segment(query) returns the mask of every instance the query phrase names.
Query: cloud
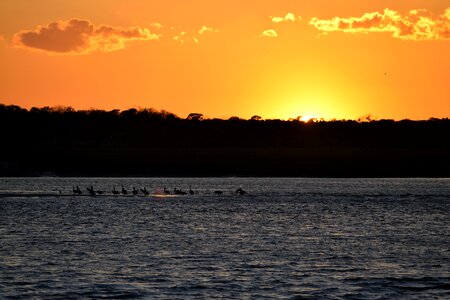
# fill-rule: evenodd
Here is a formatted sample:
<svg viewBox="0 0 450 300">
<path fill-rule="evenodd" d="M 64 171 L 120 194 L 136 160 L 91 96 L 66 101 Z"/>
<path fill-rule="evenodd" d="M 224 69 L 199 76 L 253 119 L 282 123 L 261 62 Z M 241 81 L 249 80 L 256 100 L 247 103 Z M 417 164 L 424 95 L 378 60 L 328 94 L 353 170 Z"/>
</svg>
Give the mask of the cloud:
<svg viewBox="0 0 450 300">
<path fill-rule="evenodd" d="M 162 24 L 158 22 L 153 22 L 155 23 L 152 23 L 151 22 L 150 27 L 153 27 L 157 29 L 160 29 L 164 27 L 164 25 L 162 25 Z"/>
<path fill-rule="evenodd" d="M 86 20 L 72 19 L 71 20 L 55 22 L 51 23 L 46 26 L 40 26 L 34 30 L 24 30 L 14 35 L 14 46 L 44 51 L 52 53 L 67 54 L 87 54 L 95 51 L 108 52 L 120 50 L 126 48 L 131 41 L 139 41 L 155 40 L 159 39 L 160 35 L 151 33 L 147 28 L 133 27 L 125 28 L 106 25 L 99 25 L 97 26 Z"/>
<path fill-rule="evenodd" d="M 264 31 L 260 34 L 260 37 L 267 37 L 274 38 L 278 37 L 278 33 L 274 30 L 273 29 L 269 29 Z"/>
<path fill-rule="evenodd" d="M 218 32 L 218 30 L 214 28 L 203 25 L 198 31 L 193 34 L 193 32 L 189 33 L 183 30 L 175 35 L 172 39 L 177 42 L 181 43 L 182 44 L 189 42 L 193 42 L 197 44 L 201 43 L 200 42 L 200 36 L 207 34 L 210 34 Z M 171 30 L 175 30 L 175 27 L 171 27 Z"/>
<path fill-rule="evenodd" d="M 179 42 L 184 43 L 183 37 L 187 34 L 185 33 L 187 32 L 183 31 L 181 32 L 176 36 L 172 38 L 174 39 L 174 40 Z"/>
<path fill-rule="evenodd" d="M 206 27 L 208 26 L 203 25 L 201 29 L 200 29 L 198 33 L 201 35 L 202 35 L 206 33 L 214 33 L 218 32 L 218 30 L 211 27 Z"/>
<path fill-rule="evenodd" d="M 173 41 L 174 40 L 177 42 L 182 43 L 182 44 L 186 42 L 186 38 L 188 38 L 187 33 L 185 31 L 181 31 L 181 32 L 177 34 L 177 35 L 173 37 Z M 195 43 L 195 40 L 194 41 Z"/>
<path fill-rule="evenodd" d="M 270 17 L 272 21 L 272 22 L 276 23 L 287 22 L 295 22 L 296 20 L 296 18 L 294 14 L 289 12 L 289 13 L 285 14 L 287 15 L 283 17 Z M 300 20 L 303 18 L 299 16 L 298 19 Z"/>
<path fill-rule="evenodd" d="M 395 10 L 385 9 L 382 13 L 378 12 L 366 13 L 360 17 L 354 17 L 344 18 L 336 17 L 332 19 L 322 20 L 314 18 L 308 23 L 323 32 L 328 32 L 339 31 L 349 33 L 390 32 L 393 37 L 405 40 L 433 40 L 450 39 L 450 8 L 447 8 L 444 14 L 436 17 L 426 10 L 422 9 L 411 10 L 408 14 L 403 16 Z"/>
</svg>

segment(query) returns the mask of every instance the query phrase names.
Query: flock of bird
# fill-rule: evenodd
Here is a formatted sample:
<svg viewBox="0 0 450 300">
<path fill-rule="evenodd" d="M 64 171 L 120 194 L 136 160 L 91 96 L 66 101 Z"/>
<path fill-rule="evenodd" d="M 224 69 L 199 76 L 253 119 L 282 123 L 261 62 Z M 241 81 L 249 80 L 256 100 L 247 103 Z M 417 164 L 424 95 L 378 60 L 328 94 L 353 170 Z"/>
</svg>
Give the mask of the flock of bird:
<svg viewBox="0 0 450 300">
<path fill-rule="evenodd" d="M 133 189 L 130 192 L 121 185 L 121 190 L 116 190 L 115 186 L 111 192 L 114 195 L 129 195 L 127 194 L 137 195 L 141 193 L 146 196 L 150 195 L 150 192 L 144 187 L 137 190 L 133 185 Z M 183 189 L 174 188 L 173 192 L 174 195 L 188 195 L 186 194 L 194 195 L 195 193 L 190 187 L 188 192 L 181 190 Z M 90 196 L 102 195 L 106 192 L 99 190 L 94 190 L 94 188 L 91 184 L 91 186 L 86 188 L 87 191 Z M 73 193 L 77 195 L 82 195 L 83 193 L 79 186 L 75 186 L 77 187 L 73 187 Z M 239 187 L 235 192 L 237 194 L 242 195 L 246 194 L 246 191 Z M 172 192 L 165 187 L 164 186 L 163 193 L 170 196 Z M 222 195 L 224 192 L 220 190 L 217 190 L 213 193 L 217 195 Z"/>
</svg>

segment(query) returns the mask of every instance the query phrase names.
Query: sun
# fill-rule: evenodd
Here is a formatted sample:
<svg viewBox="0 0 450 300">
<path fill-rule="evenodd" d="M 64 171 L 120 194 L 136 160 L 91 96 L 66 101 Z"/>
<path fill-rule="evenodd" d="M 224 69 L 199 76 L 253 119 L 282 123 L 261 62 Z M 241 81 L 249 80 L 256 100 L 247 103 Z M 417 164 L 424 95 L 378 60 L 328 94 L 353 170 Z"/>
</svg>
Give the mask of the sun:
<svg viewBox="0 0 450 300">
<path fill-rule="evenodd" d="M 302 116 L 300 117 L 300 121 L 304 122 L 308 122 L 312 120 L 317 119 L 317 117 L 310 115 L 306 116 Z"/>
</svg>

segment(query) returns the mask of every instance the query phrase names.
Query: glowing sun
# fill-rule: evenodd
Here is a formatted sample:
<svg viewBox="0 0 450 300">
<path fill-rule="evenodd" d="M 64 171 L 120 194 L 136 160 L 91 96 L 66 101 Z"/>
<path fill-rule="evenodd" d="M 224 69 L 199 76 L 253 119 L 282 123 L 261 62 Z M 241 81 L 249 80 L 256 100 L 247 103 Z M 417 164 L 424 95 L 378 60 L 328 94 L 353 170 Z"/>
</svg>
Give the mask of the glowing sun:
<svg viewBox="0 0 450 300">
<path fill-rule="evenodd" d="M 312 116 L 302 116 L 301 118 L 300 116 L 300 121 L 307 122 L 315 119 L 318 117 Z"/>
</svg>

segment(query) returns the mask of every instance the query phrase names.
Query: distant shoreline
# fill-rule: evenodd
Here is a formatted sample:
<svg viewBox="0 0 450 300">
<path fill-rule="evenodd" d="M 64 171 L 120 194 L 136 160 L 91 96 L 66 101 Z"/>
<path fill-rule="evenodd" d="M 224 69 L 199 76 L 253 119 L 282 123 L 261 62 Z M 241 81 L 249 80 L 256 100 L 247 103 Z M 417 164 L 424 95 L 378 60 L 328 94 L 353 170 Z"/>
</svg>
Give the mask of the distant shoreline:
<svg viewBox="0 0 450 300">
<path fill-rule="evenodd" d="M 106 175 L 102 176 L 78 175 L 57 175 L 53 176 L 39 175 L 8 176 L 7 176 L 3 175 L 0 178 L 64 178 L 150 178 L 148 179 L 155 178 L 294 178 L 327 179 L 403 179 L 450 179 L 450 177 L 433 176 L 429 176 L 425 177 L 419 176 L 383 177 L 385 176 L 380 177 L 362 176 L 358 177 L 354 176 L 340 177 L 318 176 L 252 176 L 237 176 L 225 175 L 221 176 L 217 175 L 211 176 L 188 176 L 190 175 L 182 176 L 175 175 L 173 176 L 168 175 L 160 176 L 154 175 L 150 176 L 140 175 L 115 176 L 111 175 L 111 176 Z"/>
<path fill-rule="evenodd" d="M 72 109 L 55 109 L 47 108 L 26 110 L 16 106 L 0 106 L 0 132 L 3 140 L 0 149 L 0 176 L 38 176 L 43 174 L 62 176 L 157 177 L 269 177 L 364 178 L 415 178 L 419 177 L 440 178 L 450 177 L 450 119 L 432 119 L 425 121 L 366 120 L 362 121 L 342 120 L 305 122 L 298 120 L 263 120 L 259 117 L 248 120 L 233 118 L 227 120 L 213 119 L 203 119 L 202 114 L 191 114 L 186 120 L 166 112 L 158 112 L 150 109 L 119 111 L 76 111 Z"/>
</svg>

